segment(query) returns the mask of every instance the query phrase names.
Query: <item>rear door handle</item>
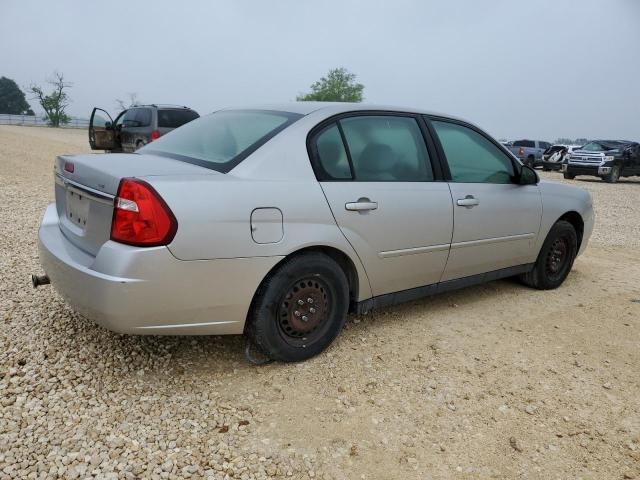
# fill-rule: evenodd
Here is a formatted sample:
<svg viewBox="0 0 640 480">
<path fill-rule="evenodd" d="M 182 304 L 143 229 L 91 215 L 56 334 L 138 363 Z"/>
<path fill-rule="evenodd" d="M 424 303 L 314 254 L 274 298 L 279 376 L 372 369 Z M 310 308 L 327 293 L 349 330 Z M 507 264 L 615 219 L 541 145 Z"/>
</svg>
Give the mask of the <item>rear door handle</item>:
<svg viewBox="0 0 640 480">
<path fill-rule="evenodd" d="M 468 195 L 463 199 L 459 199 L 457 200 L 457 204 L 458 206 L 462 206 L 470 208 L 480 204 L 479 200 L 472 196 L 473 195 Z"/>
<path fill-rule="evenodd" d="M 355 202 L 345 203 L 345 209 L 351 211 L 355 211 L 362 212 L 366 211 L 375 210 L 378 208 L 378 203 L 371 200 L 367 198 L 361 198 Z"/>
</svg>

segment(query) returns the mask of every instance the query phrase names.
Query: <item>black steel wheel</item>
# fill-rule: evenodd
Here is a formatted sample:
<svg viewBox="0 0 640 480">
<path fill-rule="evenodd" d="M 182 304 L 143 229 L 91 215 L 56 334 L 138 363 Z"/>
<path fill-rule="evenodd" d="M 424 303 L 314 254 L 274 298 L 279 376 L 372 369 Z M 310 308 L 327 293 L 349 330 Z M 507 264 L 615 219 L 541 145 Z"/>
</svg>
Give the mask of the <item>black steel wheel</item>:
<svg viewBox="0 0 640 480">
<path fill-rule="evenodd" d="M 297 255 L 285 260 L 279 267 L 264 280 L 253 300 L 248 319 L 245 333 L 261 352 L 270 359 L 288 362 L 305 360 L 323 351 L 334 339 L 342 328 L 346 319 L 349 302 L 349 287 L 346 275 L 340 266 L 331 258 L 321 253 L 311 252 Z"/>
<path fill-rule="evenodd" d="M 532 270 L 520 277 L 523 283 L 534 288 L 541 289 L 554 289 L 560 286 L 564 281 L 570 272 L 577 253 L 577 234 L 575 229 L 572 224 L 563 220 L 559 220 L 551 229 L 544 243 Z"/>
</svg>

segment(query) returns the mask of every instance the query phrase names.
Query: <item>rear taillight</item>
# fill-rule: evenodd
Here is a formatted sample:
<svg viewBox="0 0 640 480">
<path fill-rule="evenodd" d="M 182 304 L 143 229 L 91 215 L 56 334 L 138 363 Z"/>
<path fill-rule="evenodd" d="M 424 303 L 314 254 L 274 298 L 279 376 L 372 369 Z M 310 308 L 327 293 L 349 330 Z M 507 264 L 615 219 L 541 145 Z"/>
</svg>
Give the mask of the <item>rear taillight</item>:
<svg viewBox="0 0 640 480">
<path fill-rule="evenodd" d="M 160 132 L 157 130 L 153 130 L 150 135 L 151 141 L 152 141 L 156 140 L 160 138 Z"/>
<path fill-rule="evenodd" d="M 518 151 L 518 156 L 523 157 L 525 154 L 524 148 L 522 147 L 520 147 Z"/>
<path fill-rule="evenodd" d="M 174 215 L 160 195 L 147 183 L 141 180 L 130 178 L 124 178 L 120 182 L 117 195 L 114 202 L 114 210 L 111 228 L 111 240 L 125 244 L 144 247 L 166 245 L 172 241 L 177 230 L 177 222 Z"/>
<path fill-rule="evenodd" d="M 74 171 L 74 164 L 71 162 L 66 161 L 64 165 L 64 170 L 70 173 L 73 173 Z"/>
</svg>

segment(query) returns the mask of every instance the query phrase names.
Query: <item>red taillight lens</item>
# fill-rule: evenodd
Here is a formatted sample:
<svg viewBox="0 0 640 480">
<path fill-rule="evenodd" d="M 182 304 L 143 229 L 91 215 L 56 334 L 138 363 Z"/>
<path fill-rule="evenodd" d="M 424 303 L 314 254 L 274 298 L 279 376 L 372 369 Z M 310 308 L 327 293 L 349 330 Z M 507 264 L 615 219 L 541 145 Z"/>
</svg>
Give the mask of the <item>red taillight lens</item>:
<svg viewBox="0 0 640 480">
<path fill-rule="evenodd" d="M 153 246 L 166 245 L 172 241 L 177 230 L 177 221 L 168 206 L 151 185 L 141 180 L 129 178 L 124 178 L 120 182 L 114 205 L 114 210 L 111 229 L 111 240 L 129 245 L 140 246 Z"/>
<path fill-rule="evenodd" d="M 518 151 L 518 156 L 524 156 L 524 148 L 522 147 L 520 147 Z"/>
<path fill-rule="evenodd" d="M 64 165 L 64 170 L 70 173 L 73 173 L 74 171 L 74 164 L 71 162 L 66 161 Z"/>
<path fill-rule="evenodd" d="M 156 140 L 160 138 L 160 132 L 157 130 L 153 130 L 151 133 L 151 141 L 152 141 Z"/>
</svg>

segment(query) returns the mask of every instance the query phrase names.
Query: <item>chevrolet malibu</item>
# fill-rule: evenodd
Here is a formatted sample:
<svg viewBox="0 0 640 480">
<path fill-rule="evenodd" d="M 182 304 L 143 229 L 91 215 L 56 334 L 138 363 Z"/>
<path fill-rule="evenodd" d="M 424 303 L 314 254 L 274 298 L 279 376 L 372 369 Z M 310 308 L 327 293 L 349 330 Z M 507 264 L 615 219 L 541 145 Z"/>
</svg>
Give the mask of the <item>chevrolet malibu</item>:
<svg viewBox="0 0 640 480">
<path fill-rule="evenodd" d="M 349 312 L 360 313 L 425 296 L 515 275 L 530 287 L 550 290 L 563 284 L 577 255 L 585 250 L 594 222 L 591 198 L 586 191 L 559 183 L 541 182 L 533 169 L 523 165 L 493 138 L 466 121 L 419 110 L 346 104 L 297 103 L 270 107 L 222 110 L 189 123 L 132 154 L 58 156 L 55 165 L 55 202 L 47 207 L 39 232 L 40 260 L 46 274 L 33 277 L 34 285 L 50 283 L 76 311 L 109 329 L 120 333 L 184 335 L 245 334 L 252 346 L 272 360 L 302 361 L 321 352 L 338 335 Z"/>
</svg>

